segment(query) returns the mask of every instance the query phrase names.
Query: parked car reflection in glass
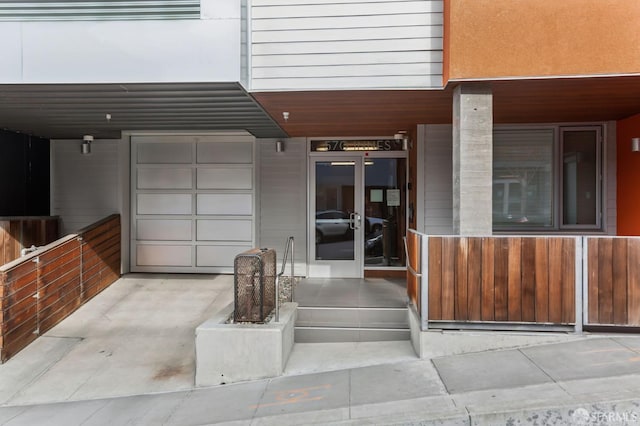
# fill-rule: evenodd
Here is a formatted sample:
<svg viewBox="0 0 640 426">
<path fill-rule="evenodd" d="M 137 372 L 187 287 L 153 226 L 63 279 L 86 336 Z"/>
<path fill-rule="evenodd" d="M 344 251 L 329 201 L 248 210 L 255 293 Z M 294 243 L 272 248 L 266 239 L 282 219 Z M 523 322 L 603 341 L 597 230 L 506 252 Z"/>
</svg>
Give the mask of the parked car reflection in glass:
<svg viewBox="0 0 640 426">
<path fill-rule="evenodd" d="M 350 228 L 350 218 L 349 213 L 337 210 L 328 210 L 324 211 L 318 211 L 316 214 L 316 244 L 327 241 L 334 241 L 351 239 L 352 231 Z"/>
</svg>

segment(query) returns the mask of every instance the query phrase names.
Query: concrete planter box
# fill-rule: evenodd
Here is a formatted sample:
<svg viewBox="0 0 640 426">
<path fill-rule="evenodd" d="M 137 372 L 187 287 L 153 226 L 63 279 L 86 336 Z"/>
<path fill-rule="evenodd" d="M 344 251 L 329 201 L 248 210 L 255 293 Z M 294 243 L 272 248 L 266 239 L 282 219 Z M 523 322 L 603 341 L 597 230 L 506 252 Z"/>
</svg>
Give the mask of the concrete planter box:
<svg viewBox="0 0 640 426">
<path fill-rule="evenodd" d="M 296 317 L 297 303 L 284 303 L 280 309 L 280 323 L 271 322 L 266 324 L 227 324 L 226 322 L 233 310 L 233 304 L 231 304 L 196 329 L 196 371 L 195 380 L 196 386 L 207 386 L 280 376 L 283 372 L 294 344 L 294 326 Z"/>
</svg>

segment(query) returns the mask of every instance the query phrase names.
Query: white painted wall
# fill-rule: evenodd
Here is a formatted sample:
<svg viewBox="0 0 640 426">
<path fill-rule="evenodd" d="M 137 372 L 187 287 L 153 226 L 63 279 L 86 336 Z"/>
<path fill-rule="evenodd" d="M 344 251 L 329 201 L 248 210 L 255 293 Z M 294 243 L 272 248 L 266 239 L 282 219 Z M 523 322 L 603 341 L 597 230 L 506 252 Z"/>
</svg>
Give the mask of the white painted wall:
<svg viewBox="0 0 640 426">
<path fill-rule="evenodd" d="M 51 214 L 61 216 L 61 235 L 75 232 L 111 214 L 121 212 L 121 199 L 119 181 L 120 176 L 119 165 L 119 140 L 95 140 L 92 144 L 92 153 L 86 156 L 81 154 L 80 147 L 82 140 L 51 140 L 51 147 Z"/>
<path fill-rule="evenodd" d="M 429 88 L 442 86 L 442 46 L 443 0 L 364 0 L 360 2 L 333 0 L 253 0 L 251 4 L 251 91 L 286 90 L 401 88 Z"/>
<path fill-rule="evenodd" d="M 175 82 L 240 81 L 241 63 L 241 13 L 240 0 L 203 0 L 201 20 L 131 21 L 105 21 L 3 22 L 0 26 L 0 53 L 4 59 L 0 63 L 0 83 L 48 83 Z"/>
<path fill-rule="evenodd" d="M 304 275 L 306 271 L 307 253 L 307 147 L 305 138 L 284 139 L 285 152 L 277 153 L 275 147 L 276 139 L 257 139 L 258 183 L 258 207 L 259 247 L 275 248 L 278 256 L 278 272 L 280 269 L 285 247 L 286 239 L 290 236 L 294 236 L 295 246 L 295 275 Z M 287 265 L 287 274 L 289 270 Z"/>
</svg>

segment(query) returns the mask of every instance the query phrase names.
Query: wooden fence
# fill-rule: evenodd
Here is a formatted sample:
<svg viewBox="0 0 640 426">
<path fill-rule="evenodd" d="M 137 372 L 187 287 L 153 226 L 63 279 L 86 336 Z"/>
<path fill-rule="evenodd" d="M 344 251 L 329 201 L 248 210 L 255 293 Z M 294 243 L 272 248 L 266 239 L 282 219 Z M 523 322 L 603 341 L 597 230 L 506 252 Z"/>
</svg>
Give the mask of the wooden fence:
<svg viewBox="0 0 640 426">
<path fill-rule="evenodd" d="M 573 326 L 576 330 L 618 327 L 630 330 L 640 328 L 640 238 L 636 237 L 494 236 L 489 237 L 429 236 L 411 230 L 407 235 L 408 269 L 407 289 L 410 300 L 417 309 L 423 328 L 444 327 L 449 323 L 463 327 L 474 325 L 491 328 L 501 323 L 500 328 L 528 328 Z"/>
<path fill-rule="evenodd" d="M 586 246 L 587 270 L 586 274 L 587 284 L 587 324 L 591 325 L 620 326 L 640 326 L 640 238 L 624 237 L 588 237 Z"/>
<path fill-rule="evenodd" d="M 0 362 L 6 361 L 42 334 L 49 330 L 90 299 L 119 278 L 120 274 L 120 253 L 121 231 L 119 215 L 112 215 L 84 229 L 77 234 L 65 237 L 29 255 L 0 267 Z"/>
<path fill-rule="evenodd" d="M 0 217 L 0 266 L 19 258 L 23 248 L 28 248 L 33 245 L 38 246 L 43 246 L 52 242 L 58 239 L 58 228 L 59 217 Z"/>
<path fill-rule="evenodd" d="M 576 238 L 540 237 L 429 237 L 428 246 L 429 320 L 460 321 L 486 321 L 571 324 L 575 323 L 575 268 Z"/>
<path fill-rule="evenodd" d="M 421 272 L 422 268 L 421 257 L 421 238 L 419 234 L 410 230 L 407 233 L 405 242 L 406 244 L 407 266 L 407 294 L 409 299 L 420 313 L 421 305 Z"/>
</svg>

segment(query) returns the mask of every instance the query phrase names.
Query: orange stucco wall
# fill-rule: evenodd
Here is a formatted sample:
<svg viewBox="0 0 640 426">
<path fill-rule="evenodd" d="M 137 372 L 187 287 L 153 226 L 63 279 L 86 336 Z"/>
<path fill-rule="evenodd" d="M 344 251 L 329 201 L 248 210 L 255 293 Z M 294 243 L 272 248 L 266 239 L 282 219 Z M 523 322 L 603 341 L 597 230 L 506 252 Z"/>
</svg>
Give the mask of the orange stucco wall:
<svg viewBox="0 0 640 426">
<path fill-rule="evenodd" d="M 444 66 L 445 84 L 449 80 L 512 77 L 551 76 L 640 73 L 640 1 L 634 0 L 445 0 L 445 43 Z"/>
<path fill-rule="evenodd" d="M 631 152 L 631 137 L 640 137 L 640 113 L 629 118 L 618 121 L 617 126 L 617 227 L 618 235 L 629 235 L 640 236 L 640 152 Z"/>
</svg>

